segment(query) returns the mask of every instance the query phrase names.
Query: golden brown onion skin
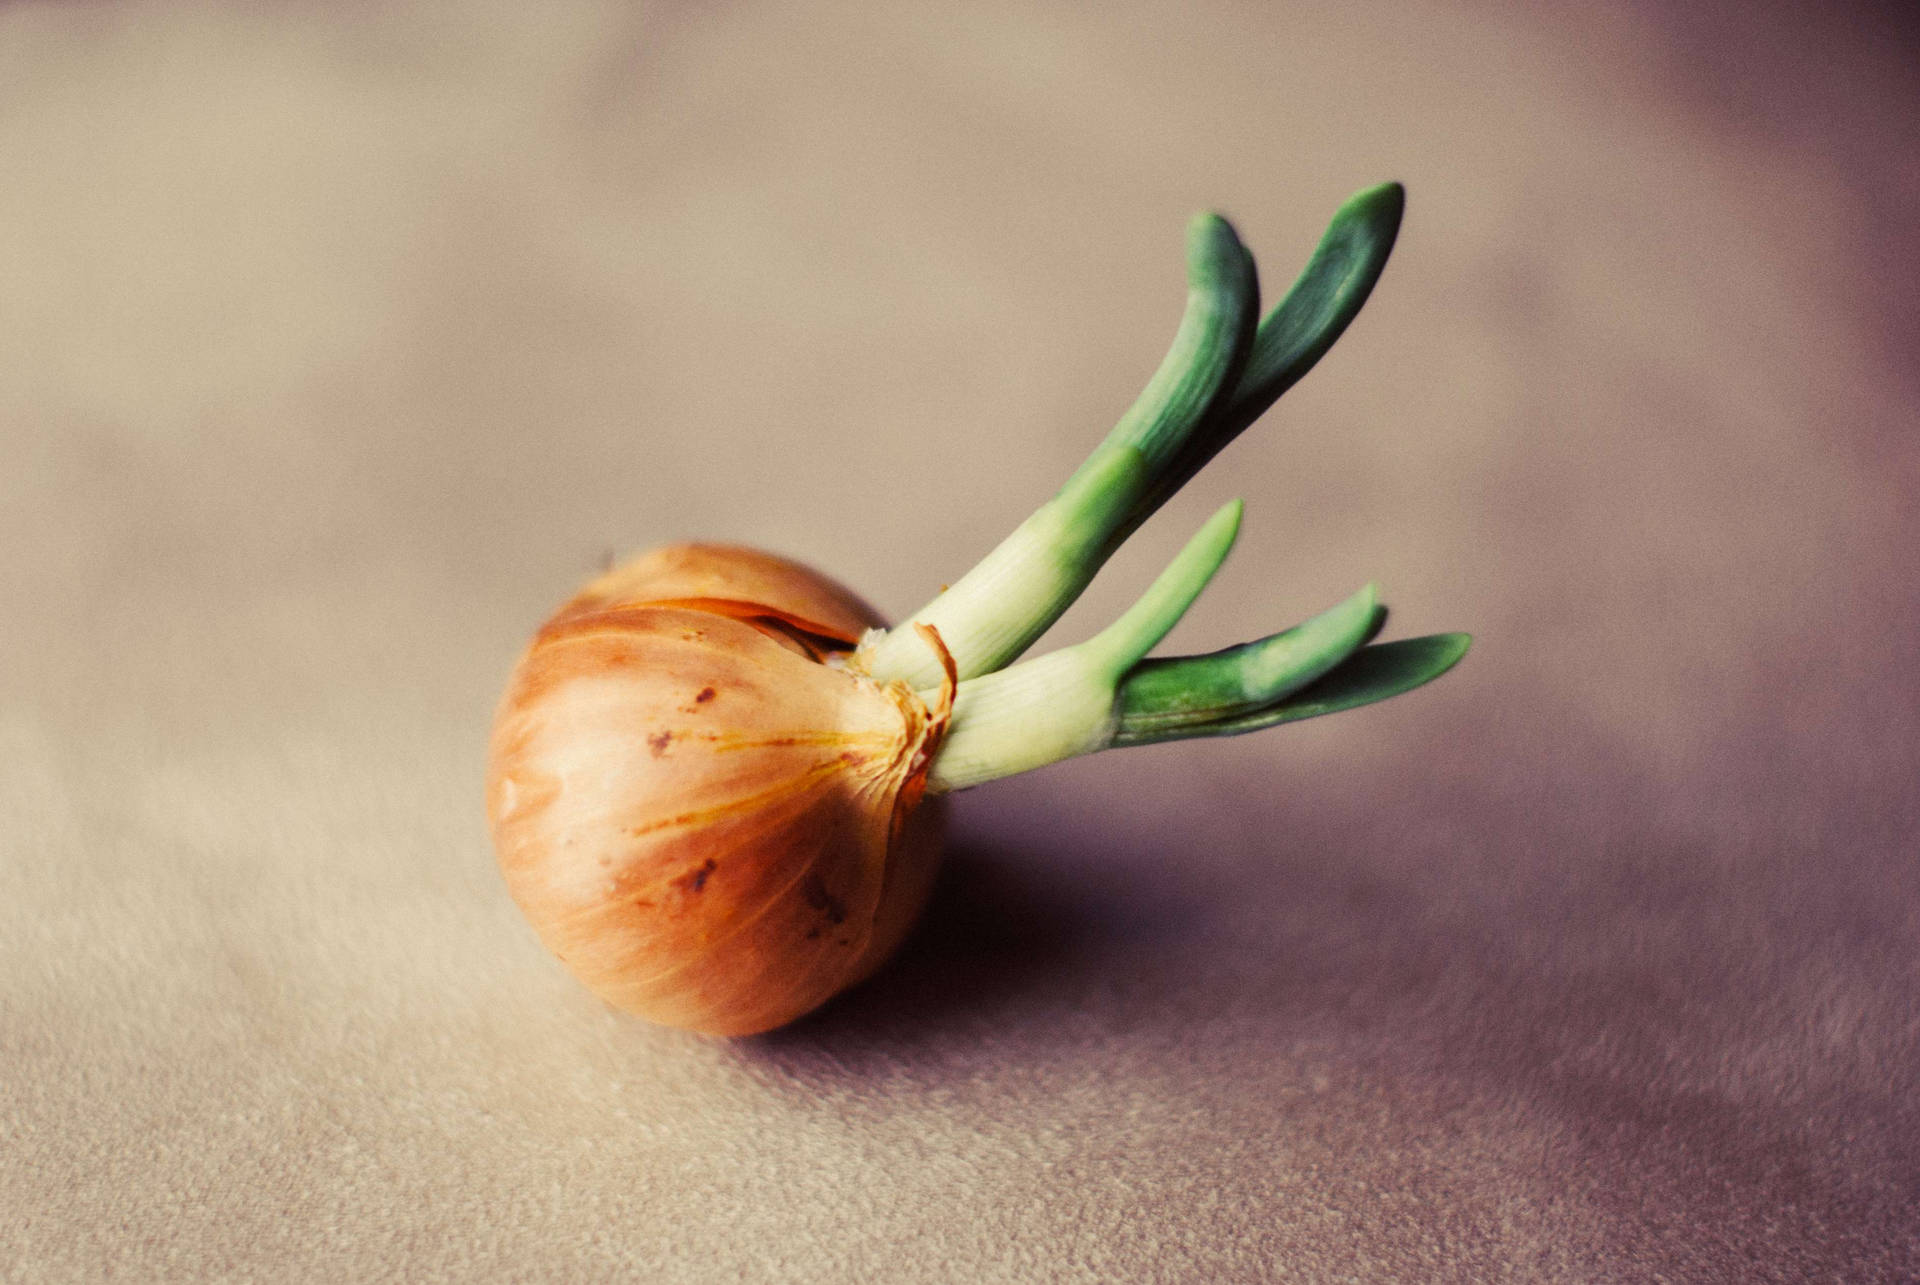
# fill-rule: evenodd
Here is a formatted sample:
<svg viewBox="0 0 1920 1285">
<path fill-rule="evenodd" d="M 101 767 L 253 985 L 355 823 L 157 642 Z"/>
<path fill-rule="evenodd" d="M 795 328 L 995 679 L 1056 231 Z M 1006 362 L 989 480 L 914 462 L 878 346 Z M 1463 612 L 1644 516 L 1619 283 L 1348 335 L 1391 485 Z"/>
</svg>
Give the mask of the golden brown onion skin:
<svg viewBox="0 0 1920 1285">
<path fill-rule="evenodd" d="M 790 1022 L 871 973 L 902 942 L 930 891 L 940 852 L 942 808 L 921 805 L 927 767 L 945 726 L 947 707 L 931 711 L 903 684 L 883 685 L 821 662 L 881 622 L 857 596 L 808 568 L 758 551 L 719 545 L 678 545 L 638 557 L 591 582 L 543 626 L 514 671 L 498 711 L 490 744 L 486 807 L 507 888 L 543 941 L 596 995 L 655 1022 L 721 1035 L 753 1034 Z"/>
</svg>

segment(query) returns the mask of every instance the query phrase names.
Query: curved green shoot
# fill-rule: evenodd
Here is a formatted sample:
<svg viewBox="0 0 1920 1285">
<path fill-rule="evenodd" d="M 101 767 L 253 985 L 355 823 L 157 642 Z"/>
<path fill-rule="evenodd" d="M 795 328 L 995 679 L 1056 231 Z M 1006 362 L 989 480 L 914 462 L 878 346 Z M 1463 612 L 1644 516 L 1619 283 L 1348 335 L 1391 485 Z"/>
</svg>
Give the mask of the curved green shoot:
<svg viewBox="0 0 1920 1285">
<path fill-rule="evenodd" d="M 1118 692 L 1122 722 L 1138 736 L 1151 731 L 1171 737 L 1180 729 L 1206 726 L 1268 707 L 1326 674 L 1361 646 L 1370 634 L 1380 613 L 1375 586 L 1369 584 L 1344 602 L 1302 624 L 1260 640 L 1206 655 L 1148 660 L 1129 672 Z"/>
<path fill-rule="evenodd" d="M 1404 209 L 1404 189 L 1396 182 L 1360 191 L 1341 206 L 1288 295 L 1255 327 L 1259 287 L 1251 258 L 1228 222 L 1214 214 L 1196 216 L 1188 230 L 1189 304 L 1170 351 L 1140 397 L 1060 492 L 959 581 L 907 620 L 939 628 L 963 679 L 995 671 L 1016 659 L 1065 612 L 1125 538 L 1314 366 L 1345 330 L 1365 302 L 1391 254 Z M 919 688 L 937 682 L 938 672 L 910 628 L 900 627 L 864 639 L 853 663 L 877 679 L 899 678 Z"/>
<path fill-rule="evenodd" d="M 1202 214 L 1190 222 L 1187 239 L 1189 297 L 1186 312 L 1165 359 L 1140 396 L 1102 443 L 1061 490 L 961 579 L 894 629 L 868 635 L 850 663 L 880 681 L 899 679 L 917 688 L 935 685 L 942 674 L 910 626 L 926 623 L 938 629 L 963 679 L 994 672 L 1019 657 L 1077 599 L 1117 545 L 1112 536 L 1179 453 L 1217 400 L 1237 386 L 1253 341 L 1259 290 L 1253 261 L 1230 224 L 1215 214 Z"/>
<path fill-rule="evenodd" d="M 1264 708 L 1176 725 L 1154 718 L 1149 710 L 1130 715 L 1123 708 L 1111 743 L 1113 747 L 1152 744 L 1170 740 L 1238 735 L 1285 723 L 1348 710 L 1393 697 L 1428 683 L 1450 670 L 1469 651 L 1471 635 L 1451 632 L 1362 647 L 1316 682 Z"/>
<path fill-rule="evenodd" d="M 1394 181 L 1360 191 L 1338 209 L 1309 261 L 1280 303 L 1260 323 L 1247 363 L 1232 394 L 1215 405 L 1205 421 L 1186 437 L 1177 455 L 1135 503 L 1117 537 L 1123 540 L 1306 374 L 1339 339 L 1370 296 L 1392 252 L 1405 210 L 1405 187 Z"/>
</svg>

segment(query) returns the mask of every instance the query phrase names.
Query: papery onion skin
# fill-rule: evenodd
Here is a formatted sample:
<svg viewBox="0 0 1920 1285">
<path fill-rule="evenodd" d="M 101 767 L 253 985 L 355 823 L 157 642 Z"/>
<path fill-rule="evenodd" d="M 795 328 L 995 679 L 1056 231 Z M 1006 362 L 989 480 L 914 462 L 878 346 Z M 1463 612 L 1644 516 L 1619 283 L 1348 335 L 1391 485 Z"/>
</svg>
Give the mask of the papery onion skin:
<svg viewBox="0 0 1920 1285">
<path fill-rule="evenodd" d="M 939 861 L 943 809 L 922 795 L 951 701 L 932 711 L 903 683 L 882 684 L 821 662 L 882 622 L 855 594 L 809 568 L 765 553 L 724 545 L 676 545 L 632 560 L 591 582 L 544 625 L 515 669 L 495 719 L 487 779 L 487 812 L 507 888 L 542 940 L 589 989 L 616 1006 L 655 1022 L 720 1035 L 747 1035 L 787 1024 L 873 972 L 901 943 L 928 897 Z"/>
</svg>

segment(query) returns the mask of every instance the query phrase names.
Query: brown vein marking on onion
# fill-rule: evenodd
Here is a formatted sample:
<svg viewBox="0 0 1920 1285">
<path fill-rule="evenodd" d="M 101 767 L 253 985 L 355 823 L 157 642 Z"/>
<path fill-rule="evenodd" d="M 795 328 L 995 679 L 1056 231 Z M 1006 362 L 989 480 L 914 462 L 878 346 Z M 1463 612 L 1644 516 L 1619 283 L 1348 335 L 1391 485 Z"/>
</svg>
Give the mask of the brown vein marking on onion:
<svg viewBox="0 0 1920 1285">
<path fill-rule="evenodd" d="M 612 567 L 584 587 L 542 627 L 511 677 L 492 732 L 487 788 L 489 818 L 507 886 L 541 938 L 586 985 L 611 1003 L 656 1021 L 724 1035 L 755 1033 L 793 1020 L 871 973 L 902 941 L 930 891 L 940 849 L 944 794 L 1099 749 L 1244 732 L 1376 701 L 1433 680 L 1464 655 L 1469 639 L 1456 633 L 1374 645 L 1385 614 L 1371 585 L 1293 629 L 1207 655 L 1148 658 L 1223 563 L 1241 522 L 1239 500 L 1217 511 L 1130 609 L 1090 639 L 1028 660 L 1020 657 L 1074 601 L 1124 539 L 1320 359 L 1364 303 L 1389 256 L 1404 205 L 1399 185 L 1364 190 L 1343 205 L 1289 294 L 1261 320 L 1254 262 L 1224 218 L 1201 214 L 1187 229 L 1189 300 L 1169 353 L 1137 401 L 1064 486 L 972 569 L 892 630 L 854 593 L 803 565 L 753 549 L 709 544 L 670 545 Z"/>
</svg>

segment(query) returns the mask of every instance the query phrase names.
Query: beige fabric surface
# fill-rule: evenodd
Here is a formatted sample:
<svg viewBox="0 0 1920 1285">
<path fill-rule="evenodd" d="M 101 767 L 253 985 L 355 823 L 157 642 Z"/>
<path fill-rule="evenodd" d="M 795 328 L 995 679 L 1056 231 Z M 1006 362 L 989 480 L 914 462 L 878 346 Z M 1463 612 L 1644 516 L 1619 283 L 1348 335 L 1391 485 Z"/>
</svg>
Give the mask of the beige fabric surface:
<svg viewBox="0 0 1920 1285">
<path fill-rule="evenodd" d="M 1342 3 L 1137 5 L 602 4 L 558 3 L 0 6 L 0 1277 L 9 1280 L 1897 1280 L 1919 1278 L 1920 622 L 1913 567 L 1920 540 L 1920 56 L 1897 7 Z M 1180 227 L 1198 207 L 1234 217 L 1278 296 L 1342 197 L 1388 177 L 1409 185 L 1406 231 L 1374 301 L 1327 362 L 1130 544 L 1054 637 L 1078 638 L 1112 617 L 1215 505 L 1243 495 L 1248 519 L 1234 559 L 1169 645 L 1206 650 L 1287 625 L 1377 577 L 1402 635 L 1465 628 L 1479 641 L 1456 674 L 1389 705 L 1235 741 L 1128 751 L 984 788 L 959 800 L 952 863 L 922 934 L 880 979 L 791 1030 L 731 1044 L 650 1028 L 603 1008 L 540 951 L 495 877 L 478 796 L 491 705 L 528 631 L 611 552 L 696 536 L 758 544 L 823 566 L 896 615 L 957 574 L 1065 476 L 1155 365 L 1181 305 Z"/>
</svg>

